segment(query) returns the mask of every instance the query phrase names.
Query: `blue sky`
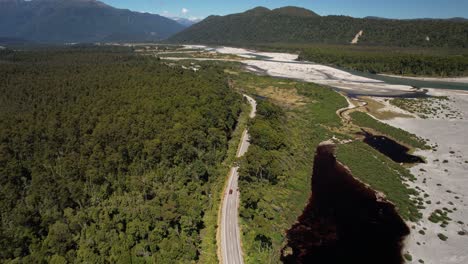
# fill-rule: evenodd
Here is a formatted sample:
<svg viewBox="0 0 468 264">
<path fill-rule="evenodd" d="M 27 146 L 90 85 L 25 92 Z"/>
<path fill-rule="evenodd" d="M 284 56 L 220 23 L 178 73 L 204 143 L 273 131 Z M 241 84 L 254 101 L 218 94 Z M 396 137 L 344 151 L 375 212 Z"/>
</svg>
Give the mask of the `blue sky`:
<svg viewBox="0 0 468 264">
<path fill-rule="evenodd" d="M 356 17 L 377 16 L 391 18 L 419 18 L 428 17 L 435 18 L 468 17 L 468 0 L 291 0 L 192 0 L 100 0 L 110 5 L 120 8 L 125 8 L 137 11 L 154 13 L 169 16 L 174 16 L 190 18 L 203 18 L 211 14 L 222 15 L 241 12 L 257 6 L 264 6 L 270 8 L 275 8 L 288 5 L 301 6 L 312 10 L 321 15 L 347 15 Z"/>
</svg>

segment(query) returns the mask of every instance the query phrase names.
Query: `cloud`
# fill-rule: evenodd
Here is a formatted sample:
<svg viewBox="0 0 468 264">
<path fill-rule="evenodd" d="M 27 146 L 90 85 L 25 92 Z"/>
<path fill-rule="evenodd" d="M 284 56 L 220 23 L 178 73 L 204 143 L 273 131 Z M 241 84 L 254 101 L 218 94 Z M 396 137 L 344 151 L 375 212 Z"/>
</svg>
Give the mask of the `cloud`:
<svg viewBox="0 0 468 264">
<path fill-rule="evenodd" d="M 181 12 L 183 13 L 181 14 L 185 14 L 184 15 L 188 13 L 190 11 L 186 8 L 182 8 Z"/>
</svg>

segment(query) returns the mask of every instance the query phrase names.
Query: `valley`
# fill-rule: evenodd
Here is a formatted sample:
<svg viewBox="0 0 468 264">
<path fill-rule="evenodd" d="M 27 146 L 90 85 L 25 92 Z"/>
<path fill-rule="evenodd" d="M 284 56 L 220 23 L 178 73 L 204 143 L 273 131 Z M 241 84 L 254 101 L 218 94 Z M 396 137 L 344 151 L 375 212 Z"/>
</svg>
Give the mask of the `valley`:
<svg viewBox="0 0 468 264">
<path fill-rule="evenodd" d="M 209 264 L 306 263 L 464 264 L 468 262 L 468 177 L 468 21 L 460 11 L 468 8 L 468 3 L 433 0 L 422 3 L 399 0 L 362 2 L 297 1 L 298 6 L 285 6 L 277 0 L 268 1 L 266 8 L 247 1 L 225 2 L 206 0 L 196 2 L 125 0 L 0 0 L 0 263 L 198 263 Z"/>
<path fill-rule="evenodd" d="M 360 127 L 388 137 L 408 147 L 411 153 L 416 149 L 422 149 L 414 153 L 424 159 L 420 165 L 410 165 L 411 172 L 405 171 L 407 166 L 402 167 L 401 172 L 407 179 L 396 185 L 398 189 L 389 188 L 389 183 L 379 183 L 380 179 L 367 176 L 376 164 L 371 159 L 366 170 L 356 167 L 363 160 L 349 159 L 361 149 L 363 155 L 371 149 L 353 144 L 348 148 L 346 143 L 337 150 L 338 159 L 352 170 L 354 175 L 379 191 L 384 191 L 388 199 L 396 204 L 398 209 L 412 231 L 404 247 L 404 253 L 410 255 L 417 261 L 426 259 L 438 259 L 437 263 L 448 263 L 451 256 L 456 255 L 458 259 L 467 258 L 465 254 L 458 250 L 466 246 L 466 239 L 456 233 L 464 233 L 467 227 L 463 224 L 464 215 L 456 212 L 466 212 L 467 208 L 452 211 L 458 215 L 454 220 L 442 225 L 439 230 L 429 226 L 435 225 L 429 219 L 434 210 L 442 210 L 443 204 L 451 203 L 453 208 L 462 208 L 466 207 L 461 191 L 454 192 L 452 199 L 448 198 L 443 187 L 432 186 L 441 182 L 435 179 L 442 175 L 447 175 L 463 189 L 468 187 L 462 179 L 466 164 L 461 160 L 448 160 L 444 163 L 444 159 L 440 157 L 436 159 L 429 152 L 437 153 L 439 145 L 446 140 L 426 141 L 426 134 L 414 131 L 404 124 L 412 124 L 419 119 L 423 122 L 446 122 L 452 126 L 460 126 L 460 129 L 468 129 L 464 124 L 464 112 L 468 109 L 462 105 L 467 92 L 451 90 L 424 88 L 428 92 L 420 95 L 410 86 L 388 84 L 382 81 L 357 76 L 329 67 L 296 61 L 297 55 L 284 53 L 260 52 L 238 48 L 194 46 L 186 46 L 185 49 L 200 49 L 205 50 L 192 60 L 199 63 L 212 61 L 208 58 L 203 59 L 202 53 L 231 54 L 244 59 L 226 59 L 225 63 L 242 63 L 241 68 L 254 74 L 279 78 L 275 83 L 281 83 L 281 87 L 290 82 L 294 87 L 297 82 L 308 82 L 319 83 L 349 96 L 348 101 L 351 105 L 360 105 L 355 99 L 368 100 L 367 97 L 378 102 L 385 102 L 380 108 L 371 107 L 365 104 L 353 110 L 368 112 L 371 116 L 378 116 L 384 112 L 386 117 L 379 122 L 374 121 L 374 117 L 355 115 L 360 112 L 348 114 L 352 125 L 330 130 L 338 135 L 343 134 L 359 138 Z M 423 118 L 386 102 L 399 99 L 394 98 L 409 97 L 417 97 L 409 100 L 425 100 L 431 96 L 448 97 L 451 103 L 459 112 L 458 116 L 426 111 Z M 249 87 L 254 94 L 262 95 L 287 108 L 302 107 L 309 104 L 306 99 L 296 99 L 284 91 L 288 88 L 261 88 L 258 80 L 250 84 L 243 82 L 243 91 Z M 461 170 L 455 169 L 453 174 L 441 169 L 423 169 L 427 166 L 433 168 L 435 159 L 440 165 L 457 163 Z M 410 188 L 406 198 L 395 196 L 404 185 Z M 168 54 L 164 59 L 169 61 L 174 59 L 178 62 L 192 59 L 183 56 L 175 58 Z M 454 241 L 445 242 L 439 239 L 440 234 L 452 234 Z M 430 109 L 441 107 L 444 100 L 434 100 Z M 439 250 L 437 256 L 428 254 L 428 245 Z M 246 263 L 264 262 L 267 260 L 262 258 L 247 259 Z M 459 136 L 451 139 L 455 142 L 462 142 L 462 133 L 452 132 Z M 234 71 L 228 70 L 234 80 L 238 78 Z M 465 156 L 463 150 L 456 150 L 460 157 Z M 220 64 L 222 59 L 218 58 L 211 62 Z M 377 92 L 374 86 L 385 87 Z M 435 173 L 426 175 L 427 171 L 439 171 Z M 415 132 L 418 137 L 405 131 Z M 280 91 L 284 96 L 276 97 Z M 340 154 L 343 148 L 346 154 Z M 241 185 L 241 191 L 247 187 Z M 430 201 L 425 199 L 435 196 Z M 433 233 L 427 230 L 438 230 Z M 273 248 L 276 243 L 270 242 Z M 441 134 L 435 137 L 445 137 Z M 403 213 L 403 208 L 409 211 Z M 457 189 L 453 186 L 448 189 Z"/>
</svg>

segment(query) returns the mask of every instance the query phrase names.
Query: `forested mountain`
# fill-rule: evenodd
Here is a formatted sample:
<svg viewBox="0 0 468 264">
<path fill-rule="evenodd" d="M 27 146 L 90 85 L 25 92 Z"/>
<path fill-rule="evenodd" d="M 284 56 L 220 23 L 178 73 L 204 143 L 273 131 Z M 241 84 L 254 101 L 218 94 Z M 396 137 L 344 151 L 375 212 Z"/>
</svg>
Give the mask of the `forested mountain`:
<svg viewBox="0 0 468 264">
<path fill-rule="evenodd" d="M 220 165 L 226 156 L 227 146 L 240 111 L 242 97 L 229 88 L 222 70 L 205 65 L 198 73 L 175 66 L 168 66 L 153 58 L 137 57 L 120 50 L 111 50 L 70 48 L 65 50 L 30 52 L 0 51 L 0 263 L 191 263 L 198 260 L 205 211 L 213 205 L 212 198 L 219 193 L 212 193 L 213 183 L 225 175 Z"/>
<path fill-rule="evenodd" d="M 34 0 L 30 1 L 22 0 L 0 0 L 0 37 L 19 38 L 42 42 L 85 42 L 108 41 L 151 41 L 164 39 L 181 30 L 185 27 L 170 19 L 154 14 L 134 12 L 122 9 L 117 9 L 95 0 Z"/>
<path fill-rule="evenodd" d="M 211 16 L 199 23 L 171 37 L 168 41 L 183 43 L 226 44 L 240 44 L 289 43 L 313 43 L 336 44 L 348 44 L 362 29 L 364 33 L 357 43 L 365 45 L 432 47 L 458 47 L 464 48 L 468 47 L 468 22 L 459 20 L 398 20 L 367 18 L 363 19 L 344 16 L 319 16 L 311 11 L 300 8 L 289 7 L 272 10 L 263 7 L 259 7 L 243 13 L 224 16 Z"/>
</svg>

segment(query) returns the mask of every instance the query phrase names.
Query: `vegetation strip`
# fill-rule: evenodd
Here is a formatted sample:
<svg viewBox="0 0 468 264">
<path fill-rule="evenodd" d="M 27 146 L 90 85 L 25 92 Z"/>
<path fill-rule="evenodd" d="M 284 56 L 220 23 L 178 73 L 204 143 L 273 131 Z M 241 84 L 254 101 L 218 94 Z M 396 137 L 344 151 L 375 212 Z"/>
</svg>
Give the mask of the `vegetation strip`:
<svg viewBox="0 0 468 264">
<path fill-rule="evenodd" d="M 366 113 L 360 112 L 354 112 L 350 114 L 352 122 L 359 126 L 372 129 L 376 131 L 392 138 L 408 146 L 413 148 L 428 149 L 429 147 L 426 143 L 426 141 L 420 138 L 415 135 L 401 129 L 393 127 L 377 120 L 373 118 Z"/>
<path fill-rule="evenodd" d="M 242 168 L 240 172 L 240 184 L 243 191 L 241 209 L 242 240 L 246 263 L 278 262 L 285 239 L 284 230 L 289 229 L 301 212 L 310 193 L 309 187 L 313 163 L 312 157 L 316 147 L 322 141 L 334 137 L 338 140 L 349 140 L 354 136 L 340 131 L 342 124 L 336 111 L 347 106 L 346 100 L 339 94 L 329 89 L 317 85 L 276 78 L 258 76 L 243 72 L 234 64 L 226 64 L 225 71 L 229 72 L 235 88 L 254 94 L 258 94 L 258 116 L 249 125 L 252 146 L 242 162 Z M 362 150 L 358 156 L 368 160 L 366 170 L 357 169 L 356 177 L 382 193 L 395 192 L 395 195 L 388 195 L 388 199 L 396 205 L 398 211 L 404 219 L 418 220 L 420 216 L 412 198 L 417 193 L 405 186 L 404 181 L 412 180 L 413 176 L 404 168 L 363 143 L 359 143 Z M 389 179 L 384 179 L 373 173 L 373 169 L 384 171 Z M 348 160 L 342 160 L 348 166 L 359 164 L 360 161 Z M 343 154 L 339 148 L 337 156 Z M 338 147 L 347 148 L 347 144 Z M 281 93 L 281 97 L 276 94 Z"/>
</svg>

